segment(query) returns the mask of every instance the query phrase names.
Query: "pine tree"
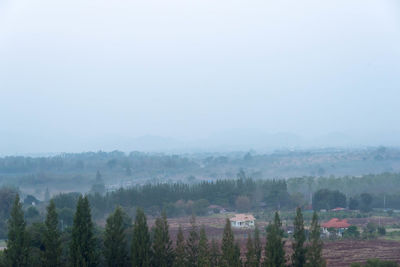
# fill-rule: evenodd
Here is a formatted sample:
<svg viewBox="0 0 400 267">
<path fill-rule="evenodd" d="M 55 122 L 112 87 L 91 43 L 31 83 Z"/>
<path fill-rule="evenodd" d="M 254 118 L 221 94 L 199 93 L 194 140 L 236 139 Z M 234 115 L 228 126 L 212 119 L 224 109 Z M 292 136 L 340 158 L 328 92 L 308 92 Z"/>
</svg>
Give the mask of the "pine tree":
<svg viewBox="0 0 400 267">
<path fill-rule="evenodd" d="M 193 267 L 197 266 L 198 261 L 199 249 L 199 236 L 197 228 L 195 216 L 193 215 L 192 214 L 191 223 L 191 229 L 189 233 L 189 236 L 186 242 L 186 246 L 187 264 L 188 267 L 192 266 Z"/>
<path fill-rule="evenodd" d="M 7 266 L 12 267 L 23 267 L 28 266 L 29 252 L 29 240 L 28 235 L 26 229 L 26 223 L 24 219 L 24 216 L 18 193 L 15 198 L 14 202 L 8 222 L 8 233 L 7 248 L 4 253 Z"/>
<path fill-rule="evenodd" d="M 125 237 L 125 229 L 123 219 L 123 210 L 119 207 L 117 207 L 114 212 L 107 219 L 104 236 L 104 249 L 103 253 L 106 261 L 107 266 L 112 267 L 121 267 L 128 266 L 129 261 L 128 258 L 127 243 Z"/>
<path fill-rule="evenodd" d="M 213 267 L 218 267 L 220 262 L 220 251 L 219 247 L 218 242 L 213 239 L 211 242 L 210 253 L 210 266 Z"/>
<path fill-rule="evenodd" d="M 70 247 L 70 255 L 71 265 L 74 267 L 94 267 L 98 265 L 98 256 L 96 248 L 96 240 L 93 233 L 94 229 L 93 223 L 91 218 L 91 214 L 89 202 L 87 197 L 80 196 L 77 203 L 77 207 L 75 212 L 72 230 L 72 239 Z"/>
<path fill-rule="evenodd" d="M 150 235 L 148 230 L 147 221 L 146 217 L 142 209 L 138 208 L 136 212 L 136 216 L 133 231 L 132 250 L 132 254 L 131 258 L 133 267 L 146 267 L 150 266 L 150 260 L 151 246 Z"/>
<path fill-rule="evenodd" d="M 221 266 L 225 267 L 229 267 L 240 266 L 240 249 L 238 254 L 236 246 L 234 242 L 234 236 L 233 232 L 231 228 L 231 223 L 229 219 L 227 218 L 223 233 L 222 243 L 221 247 L 222 253 L 221 262 Z"/>
<path fill-rule="evenodd" d="M 50 199 L 50 193 L 48 188 L 47 186 L 44 197 L 45 202 L 48 202 Z"/>
<path fill-rule="evenodd" d="M 47 213 L 45 223 L 45 231 L 43 235 L 43 244 L 44 250 L 42 254 L 42 267 L 55 267 L 60 266 L 61 250 L 61 244 L 58 218 L 54 201 L 51 200 L 47 208 Z"/>
<path fill-rule="evenodd" d="M 174 252 L 172 246 L 172 242 L 169 235 L 169 227 L 167 219 L 165 212 L 163 212 L 161 218 L 157 218 L 155 222 L 154 234 L 152 248 L 152 266 L 157 267 L 169 267 L 173 266 L 174 256 Z"/>
<path fill-rule="evenodd" d="M 267 229 L 267 241 L 265 251 L 265 260 L 263 266 L 268 267 L 281 267 L 285 266 L 285 256 L 283 236 L 283 231 L 281 227 L 281 222 L 277 211 L 275 214 L 274 222 L 268 225 L 266 231 Z"/>
<path fill-rule="evenodd" d="M 260 238 L 260 232 L 257 226 L 255 227 L 254 236 L 254 247 L 256 258 L 256 262 L 258 267 L 259 266 L 261 262 L 262 248 L 262 246 Z"/>
<path fill-rule="evenodd" d="M 304 222 L 302 213 L 300 208 L 297 208 L 296 212 L 296 216 L 294 222 L 294 241 L 292 244 L 293 251 L 292 260 L 292 266 L 297 267 L 302 267 L 305 265 L 306 261 L 306 249 L 304 245 L 306 239 L 304 227 Z"/>
<path fill-rule="evenodd" d="M 254 243 L 252 238 L 250 233 L 248 236 L 246 247 L 246 261 L 245 266 L 248 267 L 257 267 L 258 265 L 257 260 Z"/>
<path fill-rule="evenodd" d="M 210 254 L 208 241 L 204 226 L 203 225 L 200 231 L 199 248 L 199 253 L 198 266 L 201 267 L 209 267 L 210 265 Z"/>
<path fill-rule="evenodd" d="M 175 257 L 173 266 L 176 267 L 185 267 L 186 265 L 186 261 L 185 242 L 183 232 L 181 226 L 179 226 L 176 242 L 175 251 Z"/>
<path fill-rule="evenodd" d="M 312 219 L 312 221 L 310 231 L 310 244 L 307 250 L 307 261 L 306 266 L 309 267 L 322 267 L 326 266 L 326 263 L 322 256 L 322 253 L 323 243 L 320 237 L 320 227 L 318 221 L 318 216 L 316 212 L 314 212 Z"/>
</svg>

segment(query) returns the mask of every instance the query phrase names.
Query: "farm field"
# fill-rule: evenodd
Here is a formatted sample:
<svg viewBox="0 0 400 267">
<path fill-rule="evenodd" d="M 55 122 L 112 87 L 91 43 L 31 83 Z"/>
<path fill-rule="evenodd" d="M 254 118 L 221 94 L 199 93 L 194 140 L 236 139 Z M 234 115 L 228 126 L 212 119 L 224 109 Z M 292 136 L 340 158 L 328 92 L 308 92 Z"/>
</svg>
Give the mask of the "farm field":
<svg viewBox="0 0 400 267">
<path fill-rule="evenodd" d="M 400 242 L 384 240 L 378 239 L 379 240 L 355 241 L 349 240 L 330 242 L 325 242 L 323 254 L 327 261 L 327 266 L 337 267 L 348 266 L 353 262 L 365 262 L 369 258 L 377 258 L 396 261 L 400 263 Z"/>
<path fill-rule="evenodd" d="M 377 258 L 396 261 L 400 263 L 400 242 L 380 239 L 374 240 L 349 240 L 325 241 L 323 253 L 329 267 L 341 267 L 348 266 L 354 262 L 364 262 L 368 259 L 373 258 Z M 221 240 L 226 215 L 216 215 L 218 216 L 198 217 L 196 219 L 198 226 L 204 225 L 209 239 Z M 170 225 L 170 233 L 173 239 L 175 239 L 179 225 L 182 227 L 185 236 L 187 237 L 190 230 L 190 217 L 182 217 L 180 218 L 172 218 L 168 220 Z M 251 230 L 241 229 L 233 229 L 235 234 L 235 238 L 240 244 L 243 256 L 246 246 L 246 239 Z M 370 220 L 375 221 L 375 218 L 364 218 L 360 219 L 354 219 L 353 223 L 359 226 L 364 225 Z M 263 236 L 265 235 L 264 229 L 267 223 L 258 221 L 257 224 Z M 287 240 L 285 247 L 289 254 L 291 251 L 291 245 L 290 240 Z M 399 222 L 397 220 L 381 220 L 387 223 Z M 149 220 L 149 224 L 153 226 L 154 220 Z M 262 238 L 262 243 L 265 244 L 265 238 Z"/>
</svg>

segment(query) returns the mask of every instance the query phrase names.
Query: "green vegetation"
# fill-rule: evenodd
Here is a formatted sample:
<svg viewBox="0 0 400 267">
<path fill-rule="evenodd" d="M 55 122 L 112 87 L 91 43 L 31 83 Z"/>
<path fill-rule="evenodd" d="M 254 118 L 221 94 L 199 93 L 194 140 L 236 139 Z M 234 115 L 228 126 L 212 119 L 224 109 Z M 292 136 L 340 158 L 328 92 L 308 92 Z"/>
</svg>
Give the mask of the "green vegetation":
<svg viewBox="0 0 400 267">
<path fill-rule="evenodd" d="M 387 267 L 397 267 L 399 266 L 396 262 L 390 261 L 381 260 L 377 259 L 369 259 L 365 264 L 355 263 L 351 264 L 351 266 L 350 267 Z"/>
<path fill-rule="evenodd" d="M 30 250 L 28 234 L 26 230 L 26 225 L 22 208 L 22 207 L 18 193 L 15 198 L 14 202 L 8 222 L 8 233 L 7 248 L 5 251 L 5 261 L 7 266 L 18 267 L 22 267 L 29 266 L 29 250 Z"/>
<path fill-rule="evenodd" d="M 104 232 L 96 236 L 96 230 L 91 219 L 91 211 L 88 198 L 79 196 L 74 216 L 74 222 L 72 228 L 66 231 L 60 231 L 58 227 L 58 219 L 54 200 L 48 205 L 45 223 L 34 223 L 30 228 L 31 243 L 29 242 L 22 207 L 18 195 L 16 195 L 9 222 L 8 247 L 5 251 L 5 256 L 0 259 L 6 261 L 6 266 L 89 266 L 159 266 L 163 267 L 182 266 L 217 266 L 221 267 L 236 266 L 242 266 L 240 246 L 236 242 L 231 226 L 231 222 L 227 218 L 220 245 L 216 241 L 209 242 L 203 226 L 199 232 L 194 215 L 191 221 L 192 226 L 186 241 L 181 228 L 179 229 L 175 248 L 172 245 L 166 213 L 156 219 L 155 226 L 150 234 L 147 224 L 147 219 L 142 209 L 137 209 L 136 214 L 131 245 L 131 257 L 128 257 L 128 246 L 125 214 L 119 206 L 108 218 Z M 262 266 L 284 266 L 285 259 L 283 232 L 278 212 L 276 212 L 274 222 L 267 227 L 267 243 L 265 249 L 266 258 Z M 260 241 L 258 229 L 256 227 L 253 238 L 249 235 L 245 266 L 259 266 L 262 247 Z M 303 241 L 304 233 L 301 210 L 298 208 L 296 223 L 297 227 L 295 259 L 300 258 L 305 263 L 308 257 L 304 252 Z M 69 248 L 68 257 L 64 255 L 65 248 Z M 102 240 L 103 246 L 95 245 Z M 37 248 L 43 248 L 42 252 L 38 253 Z"/>
<path fill-rule="evenodd" d="M 273 222 L 268 225 L 266 230 L 267 234 L 267 239 L 265 251 L 265 260 L 262 266 L 269 267 L 281 267 L 285 266 L 285 261 L 286 263 L 285 256 L 284 245 L 285 241 L 283 241 L 283 235 L 284 231 L 282 229 L 282 225 L 279 216 L 278 212 L 275 212 L 275 217 Z"/>
<path fill-rule="evenodd" d="M 307 267 L 322 267 L 326 266 L 326 263 L 322 256 L 322 250 L 323 244 L 321 239 L 320 226 L 318 220 L 318 216 L 316 212 L 314 212 L 313 215 L 310 231 L 310 245 L 307 251 L 307 256 L 308 260 L 306 264 Z"/>
<path fill-rule="evenodd" d="M 306 260 L 306 253 L 307 251 L 305 247 L 306 238 L 305 233 L 303 215 L 302 217 L 301 209 L 297 207 L 296 212 L 296 216 L 294 222 L 294 235 L 293 233 L 294 241 L 292 247 L 294 252 L 292 256 L 292 265 L 297 267 L 301 267 L 305 266 Z"/>
</svg>

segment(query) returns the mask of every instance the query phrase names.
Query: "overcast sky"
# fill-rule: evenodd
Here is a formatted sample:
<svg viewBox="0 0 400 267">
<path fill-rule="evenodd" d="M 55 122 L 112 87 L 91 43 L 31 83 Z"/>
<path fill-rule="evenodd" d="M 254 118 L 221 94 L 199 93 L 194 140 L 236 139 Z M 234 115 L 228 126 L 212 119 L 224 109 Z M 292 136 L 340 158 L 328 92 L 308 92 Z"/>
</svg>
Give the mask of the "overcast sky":
<svg viewBox="0 0 400 267">
<path fill-rule="evenodd" d="M 364 140 L 365 144 L 400 145 L 400 2 L 396 0 L 279 1 L 265 0 L 71 0 L 0 0 L 0 154 L 122 149 L 130 150 L 122 140 L 149 135 L 185 140 L 207 139 L 211 136 L 247 132 L 271 134 L 278 133 L 290 133 L 309 138 L 332 133 L 340 133 Z"/>
</svg>

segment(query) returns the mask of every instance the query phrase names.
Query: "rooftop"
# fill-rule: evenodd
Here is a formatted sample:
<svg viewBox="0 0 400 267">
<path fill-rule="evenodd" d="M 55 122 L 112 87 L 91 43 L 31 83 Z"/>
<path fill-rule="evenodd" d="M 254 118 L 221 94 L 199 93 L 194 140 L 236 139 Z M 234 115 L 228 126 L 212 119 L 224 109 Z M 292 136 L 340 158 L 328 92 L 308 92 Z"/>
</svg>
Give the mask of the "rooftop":
<svg viewBox="0 0 400 267">
<path fill-rule="evenodd" d="M 331 220 L 322 224 L 322 227 L 327 228 L 348 228 L 350 225 L 347 221 L 346 219 L 341 220 L 337 218 L 332 218 Z"/>
<path fill-rule="evenodd" d="M 234 217 L 229 220 L 234 221 L 254 221 L 255 219 L 253 215 L 249 214 L 235 214 L 235 217 Z"/>
</svg>

